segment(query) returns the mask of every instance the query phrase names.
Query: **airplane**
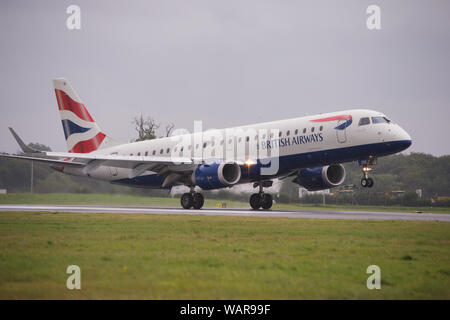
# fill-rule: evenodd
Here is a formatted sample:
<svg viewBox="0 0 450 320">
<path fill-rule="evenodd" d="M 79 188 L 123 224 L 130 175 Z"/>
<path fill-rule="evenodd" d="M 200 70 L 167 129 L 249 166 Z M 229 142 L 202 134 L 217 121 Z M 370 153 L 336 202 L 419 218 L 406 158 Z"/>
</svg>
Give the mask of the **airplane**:
<svg viewBox="0 0 450 320">
<path fill-rule="evenodd" d="M 342 163 L 358 161 L 363 173 L 360 186 L 371 189 L 375 181 L 367 175 L 378 158 L 400 152 L 408 148 L 412 142 L 410 135 L 381 112 L 367 109 L 353 109 L 231 128 L 177 134 L 167 137 L 129 143 L 120 143 L 103 132 L 66 78 L 52 79 L 68 151 L 64 152 L 53 152 L 39 151 L 27 146 L 12 128 L 9 129 L 25 155 L 0 154 L 2 157 L 47 163 L 54 169 L 65 174 L 88 177 L 123 185 L 146 188 L 168 189 L 181 185 L 188 186 L 190 191 L 183 194 L 180 200 L 183 209 L 201 209 L 204 203 L 204 196 L 195 189 L 209 190 L 226 188 L 245 183 L 251 183 L 260 190 L 249 197 L 251 209 L 270 209 L 273 203 L 273 197 L 263 189 L 272 186 L 274 179 L 289 179 L 310 191 L 323 190 L 339 186 L 345 181 L 346 173 Z"/>
</svg>

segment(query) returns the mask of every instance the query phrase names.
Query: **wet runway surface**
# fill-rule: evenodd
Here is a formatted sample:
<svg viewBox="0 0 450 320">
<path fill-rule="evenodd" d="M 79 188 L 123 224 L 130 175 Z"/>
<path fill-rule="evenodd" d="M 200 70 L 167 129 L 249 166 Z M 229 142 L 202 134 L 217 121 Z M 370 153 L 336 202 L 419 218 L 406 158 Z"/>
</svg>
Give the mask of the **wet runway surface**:
<svg viewBox="0 0 450 320">
<path fill-rule="evenodd" d="M 69 205 L 38 205 L 16 204 L 7 204 L 5 205 L 0 205 L 0 211 L 34 211 L 57 212 L 96 213 L 131 214 L 158 214 L 191 215 L 224 216 L 264 217 L 297 218 L 328 219 L 344 219 L 367 220 L 408 220 L 431 221 L 439 221 L 450 222 L 450 214 L 412 213 L 386 212 L 339 211 L 307 210 L 293 211 L 295 210 L 280 210 L 256 211 L 245 208 L 205 208 L 198 210 L 193 209 L 187 210 L 176 207 L 145 207 L 141 206 L 131 207 L 125 206 Z"/>
</svg>

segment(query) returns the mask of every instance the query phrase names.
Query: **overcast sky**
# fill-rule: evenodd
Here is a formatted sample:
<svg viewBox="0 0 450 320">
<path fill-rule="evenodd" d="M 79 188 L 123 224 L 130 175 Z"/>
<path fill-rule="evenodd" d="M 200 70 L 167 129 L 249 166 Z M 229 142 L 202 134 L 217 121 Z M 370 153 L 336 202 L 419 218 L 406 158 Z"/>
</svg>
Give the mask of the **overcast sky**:
<svg viewBox="0 0 450 320">
<path fill-rule="evenodd" d="M 400 1 L 360 0 L 348 1 L 218 0 L 76 1 L 1 1 L 0 5 L 0 95 L 1 99 L 0 136 L 0 151 L 16 152 L 18 148 L 6 127 L 13 126 L 27 142 L 38 142 L 48 145 L 54 150 L 65 151 L 66 147 L 51 80 L 55 77 L 67 77 L 104 132 L 119 140 L 129 141 L 136 136 L 131 122 L 133 117 L 142 113 L 155 118 L 164 125 L 173 121 L 177 127 L 192 130 L 194 120 L 203 120 L 205 128 L 219 128 L 355 108 L 371 108 L 385 113 L 409 132 L 414 143 L 408 151 L 431 153 L 435 155 L 450 154 L 449 131 L 450 111 L 450 1 Z M 369 31 L 366 26 L 366 9 L 371 3 L 381 7 L 381 30 Z M 66 25 L 66 9 L 72 3 L 81 7 L 81 30 L 67 30 Z"/>
</svg>

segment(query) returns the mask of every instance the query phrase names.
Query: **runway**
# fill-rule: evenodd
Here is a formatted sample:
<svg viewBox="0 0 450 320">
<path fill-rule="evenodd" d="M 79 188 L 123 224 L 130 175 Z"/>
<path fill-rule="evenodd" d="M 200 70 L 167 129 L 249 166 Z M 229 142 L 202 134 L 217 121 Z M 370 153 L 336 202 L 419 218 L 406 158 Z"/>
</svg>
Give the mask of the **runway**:
<svg viewBox="0 0 450 320">
<path fill-rule="evenodd" d="M 56 212 L 91 213 L 135 214 L 159 214 L 182 215 L 230 216 L 252 217 L 293 218 L 334 219 L 376 220 L 406 220 L 429 221 L 437 221 L 450 222 L 450 214 L 412 213 L 386 212 L 339 211 L 307 210 L 296 211 L 292 210 L 279 210 L 255 211 L 244 208 L 204 208 L 200 210 L 187 210 L 176 207 L 156 207 L 102 206 L 92 205 L 88 206 L 82 205 L 39 205 L 17 204 L 7 204 L 5 205 L 0 205 L 0 211 L 33 211 Z"/>
</svg>

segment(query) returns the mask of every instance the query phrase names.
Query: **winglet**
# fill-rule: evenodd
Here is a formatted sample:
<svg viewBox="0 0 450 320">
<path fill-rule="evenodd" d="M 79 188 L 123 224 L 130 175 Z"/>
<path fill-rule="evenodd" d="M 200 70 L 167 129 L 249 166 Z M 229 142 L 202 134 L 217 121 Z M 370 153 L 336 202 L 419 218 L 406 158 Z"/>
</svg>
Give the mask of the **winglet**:
<svg viewBox="0 0 450 320">
<path fill-rule="evenodd" d="M 13 128 L 9 127 L 9 129 L 11 133 L 19 145 L 23 152 L 27 154 L 30 153 L 42 153 L 41 151 L 37 150 L 26 145 L 14 130 Z"/>
</svg>

